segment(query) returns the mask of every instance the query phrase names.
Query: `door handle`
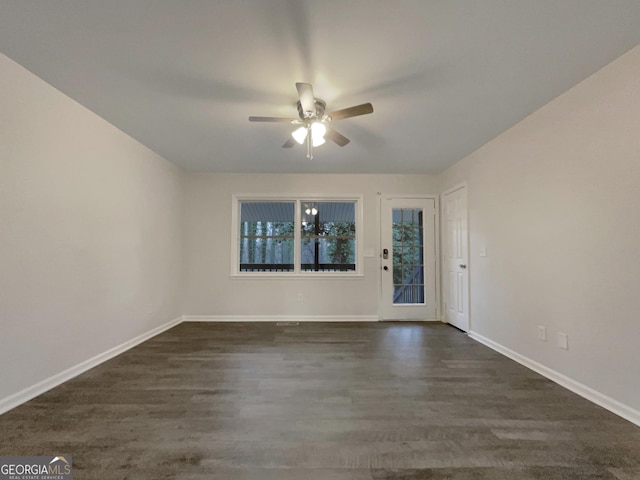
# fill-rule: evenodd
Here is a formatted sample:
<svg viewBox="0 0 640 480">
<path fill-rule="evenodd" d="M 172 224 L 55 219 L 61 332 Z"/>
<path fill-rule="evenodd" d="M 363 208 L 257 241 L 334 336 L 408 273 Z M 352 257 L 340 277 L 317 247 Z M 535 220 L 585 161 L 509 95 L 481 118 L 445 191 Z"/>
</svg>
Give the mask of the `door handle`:
<svg viewBox="0 0 640 480">
<path fill-rule="evenodd" d="M 459 264 L 459 267 L 462 269 L 466 269 L 467 267 L 467 265 L 465 264 Z"/>
<path fill-rule="evenodd" d="M 389 269 L 389 267 L 385 265 L 383 268 L 383 270 L 388 271 Z"/>
</svg>

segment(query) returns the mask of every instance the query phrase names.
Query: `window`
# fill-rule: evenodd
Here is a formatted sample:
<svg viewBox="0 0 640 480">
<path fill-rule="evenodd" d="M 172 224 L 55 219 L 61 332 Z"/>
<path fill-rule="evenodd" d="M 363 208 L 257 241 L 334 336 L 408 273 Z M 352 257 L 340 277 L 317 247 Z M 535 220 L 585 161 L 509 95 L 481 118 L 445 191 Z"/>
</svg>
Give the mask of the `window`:
<svg viewBox="0 0 640 480">
<path fill-rule="evenodd" d="M 355 202 L 302 201 L 301 214 L 301 271 L 339 271 L 355 271 L 356 235 Z"/>
<path fill-rule="evenodd" d="M 425 302 L 424 287 L 424 250 L 423 227 L 423 209 L 407 208 L 393 208 L 392 213 L 393 268 L 394 299 L 393 304 L 421 304 Z"/>
<path fill-rule="evenodd" d="M 240 203 L 240 259 L 239 266 L 241 272 L 289 272 L 294 271 L 294 236 L 295 202 L 255 202 L 249 201 Z"/>
<path fill-rule="evenodd" d="M 360 197 L 321 198 L 271 199 L 234 196 L 232 252 L 232 275 L 322 275 L 360 275 L 360 257 L 359 236 L 362 201 Z"/>
</svg>

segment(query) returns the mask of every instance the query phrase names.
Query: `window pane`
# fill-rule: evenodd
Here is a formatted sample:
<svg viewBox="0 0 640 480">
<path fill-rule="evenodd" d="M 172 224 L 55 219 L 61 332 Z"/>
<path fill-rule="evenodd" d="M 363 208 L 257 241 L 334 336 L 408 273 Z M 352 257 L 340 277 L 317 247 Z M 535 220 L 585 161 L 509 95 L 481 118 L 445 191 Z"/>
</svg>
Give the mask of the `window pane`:
<svg viewBox="0 0 640 480">
<path fill-rule="evenodd" d="M 295 202 L 240 202 L 240 271 L 254 272 L 294 271 L 294 234 Z"/>
<path fill-rule="evenodd" d="M 425 302 L 424 297 L 424 285 L 394 285 L 394 304 L 421 304 Z"/>
<path fill-rule="evenodd" d="M 301 201 L 301 271 L 355 271 L 356 245 L 355 202 L 333 202 Z"/>
<path fill-rule="evenodd" d="M 425 302 L 424 287 L 424 265 L 422 225 L 423 216 L 421 209 L 393 209 L 392 215 L 393 221 L 392 229 L 393 247 L 393 257 L 394 304 L 420 304 Z"/>
<path fill-rule="evenodd" d="M 329 238 L 306 238 L 302 240 L 301 263 L 301 271 L 355 271 L 355 239 Z"/>
<path fill-rule="evenodd" d="M 334 236 L 337 235 L 349 235 L 355 238 L 355 202 L 329 202 L 301 201 L 301 210 L 302 236 L 309 236 L 318 235 L 317 230 L 322 234 Z"/>
</svg>

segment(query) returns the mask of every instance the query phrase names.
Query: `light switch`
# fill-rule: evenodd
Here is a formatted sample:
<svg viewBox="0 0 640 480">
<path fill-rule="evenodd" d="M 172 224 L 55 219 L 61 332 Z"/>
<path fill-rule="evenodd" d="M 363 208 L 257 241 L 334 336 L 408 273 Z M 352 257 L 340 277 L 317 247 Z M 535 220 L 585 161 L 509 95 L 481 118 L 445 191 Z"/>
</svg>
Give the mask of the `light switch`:
<svg viewBox="0 0 640 480">
<path fill-rule="evenodd" d="M 538 339 L 545 342 L 547 341 L 546 327 L 541 325 L 539 325 L 538 328 Z"/>
<path fill-rule="evenodd" d="M 486 248 L 482 248 L 479 253 L 480 257 L 487 257 L 487 250 Z"/>
<path fill-rule="evenodd" d="M 558 335 L 558 347 L 562 349 L 568 350 L 568 335 L 564 333 L 559 332 Z"/>
</svg>

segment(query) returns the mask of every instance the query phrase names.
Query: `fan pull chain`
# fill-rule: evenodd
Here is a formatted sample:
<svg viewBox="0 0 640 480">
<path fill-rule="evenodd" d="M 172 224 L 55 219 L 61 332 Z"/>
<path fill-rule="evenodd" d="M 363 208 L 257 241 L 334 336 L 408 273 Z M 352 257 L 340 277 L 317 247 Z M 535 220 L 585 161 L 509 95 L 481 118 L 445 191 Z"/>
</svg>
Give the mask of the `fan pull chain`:
<svg viewBox="0 0 640 480">
<path fill-rule="evenodd" d="M 306 155 L 309 160 L 313 160 L 312 143 L 312 138 L 311 140 L 312 134 L 310 128 L 308 128 L 308 132 L 306 140 L 307 140 L 307 155 Z"/>
</svg>

